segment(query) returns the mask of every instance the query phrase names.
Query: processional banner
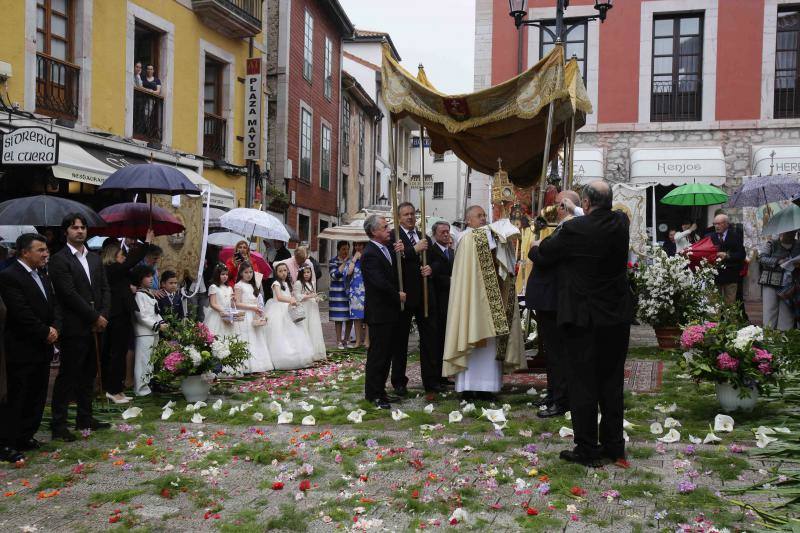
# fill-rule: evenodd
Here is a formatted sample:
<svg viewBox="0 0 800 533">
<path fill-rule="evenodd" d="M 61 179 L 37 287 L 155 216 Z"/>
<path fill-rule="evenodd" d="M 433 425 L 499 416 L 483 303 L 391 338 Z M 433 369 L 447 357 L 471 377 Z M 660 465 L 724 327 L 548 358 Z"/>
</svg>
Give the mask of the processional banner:
<svg viewBox="0 0 800 533">
<path fill-rule="evenodd" d="M 612 186 L 613 198 L 613 205 L 612 209 L 624 212 L 628 217 L 630 221 L 630 249 L 633 253 L 644 256 L 649 242 L 646 226 L 647 216 L 647 193 L 650 187 L 619 183 Z"/>
</svg>

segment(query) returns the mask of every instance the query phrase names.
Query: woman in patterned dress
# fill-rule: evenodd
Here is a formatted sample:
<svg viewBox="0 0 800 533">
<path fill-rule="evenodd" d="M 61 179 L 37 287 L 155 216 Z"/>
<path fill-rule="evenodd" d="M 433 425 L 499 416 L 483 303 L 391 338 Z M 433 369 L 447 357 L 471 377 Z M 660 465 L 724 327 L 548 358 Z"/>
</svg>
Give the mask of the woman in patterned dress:
<svg viewBox="0 0 800 533">
<path fill-rule="evenodd" d="M 364 317 L 365 295 L 365 291 L 361 268 L 360 258 L 364 247 L 364 243 L 354 243 L 354 254 L 348 265 L 347 271 L 349 304 L 349 318 L 354 322 L 352 322 L 355 333 L 355 343 L 354 348 L 359 348 L 362 344 L 362 340 L 368 338 L 366 334 L 366 326 L 363 322 Z"/>
<path fill-rule="evenodd" d="M 347 276 L 349 249 L 349 243 L 345 241 L 339 241 L 337 245 L 337 255 L 330 260 L 329 265 L 330 276 L 329 301 L 329 320 L 335 323 L 337 345 L 338 349 L 344 349 L 349 340 L 351 323 L 350 319 L 349 300 L 347 289 Z M 344 342 L 342 336 L 343 324 L 345 329 Z"/>
</svg>

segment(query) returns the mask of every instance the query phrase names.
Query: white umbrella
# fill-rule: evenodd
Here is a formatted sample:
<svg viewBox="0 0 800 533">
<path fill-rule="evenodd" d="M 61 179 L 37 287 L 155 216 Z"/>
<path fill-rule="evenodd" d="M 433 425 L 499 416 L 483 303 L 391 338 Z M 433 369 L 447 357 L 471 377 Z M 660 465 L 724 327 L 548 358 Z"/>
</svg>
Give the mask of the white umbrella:
<svg viewBox="0 0 800 533">
<path fill-rule="evenodd" d="M 33 225 L 0 225 L 0 241 L 5 242 L 15 242 L 18 237 L 27 233 L 39 233 Z"/>
<path fill-rule="evenodd" d="M 227 212 L 222 209 L 211 207 L 209 209 L 209 228 L 213 228 L 215 229 L 221 227 L 220 222 L 220 217 Z"/>
<path fill-rule="evenodd" d="M 218 246 L 235 246 L 239 242 L 243 240 L 247 241 L 248 239 L 239 234 L 231 232 L 220 232 L 209 234 L 207 243 Z M 250 243 L 251 249 L 254 247 L 254 243 Z"/>
<path fill-rule="evenodd" d="M 267 212 L 249 208 L 236 208 L 226 213 L 220 217 L 220 225 L 225 228 L 239 234 L 251 236 L 258 236 L 267 239 L 273 239 L 285 242 L 289 242 L 290 236 L 288 232 L 281 221 Z"/>
<path fill-rule="evenodd" d="M 323 239 L 337 241 L 339 240 L 343 241 L 364 242 L 370 241 L 364 229 L 364 220 L 355 220 L 348 224 L 327 228 L 318 235 L 318 239 Z"/>
</svg>

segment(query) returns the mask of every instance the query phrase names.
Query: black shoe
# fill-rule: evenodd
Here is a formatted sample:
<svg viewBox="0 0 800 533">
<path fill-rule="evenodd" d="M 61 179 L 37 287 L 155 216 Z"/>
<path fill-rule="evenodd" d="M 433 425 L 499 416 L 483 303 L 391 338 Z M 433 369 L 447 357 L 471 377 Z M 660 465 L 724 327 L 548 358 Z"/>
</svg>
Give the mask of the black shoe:
<svg viewBox="0 0 800 533">
<path fill-rule="evenodd" d="M 553 404 L 553 400 L 552 396 L 548 395 L 546 397 L 542 398 L 539 399 L 531 403 L 535 406 L 538 407 L 545 405 L 549 406 Z"/>
<path fill-rule="evenodd" d="M 477 399 L 477 395 L 475 392 L 471 391 L 464 391 L 459 394 L 461 395 L 460 396 L 461 400 L 473 400 Z"/>
<path fill-rule="evenodd" d="M 385 400 L 386 402 L 393 403 L 398 403 L 402 401 L 403 400 L 399 396 L 391 395 L 388 394 L 381 399 Z"/>
<path fill-rule="evenodd" d="M 434 385 L 426 387 L 425 388 L 425 393 L 428 394 L 437 394 L 446 392 L 446 388 L 438 384 L 434 384 Z"/>
<path fill-rule="evenodd" d="M 59 440 L 67 442 L 73 442 L 77 440 L 77 436 L 65 428 L 60 429 L 54 429 L 52 432 L 52 440 Z"/>
<path fill-rule="evenodd" d="M 384 409 L 386 410 L 391 409 L 391 405 L 389 401 L 385 398 L 376 398 L 378 399 L 370 400 L 377 409 Z"/>
<path fill-rule="evenodd" d="M 36 438 L 31 438 L 27 440 L 19 442 L 16 448 L 21 451 L 25 451 L 37 449 L 41 448 L 41 444 Z"/>
<path fill-rule="evenodd" d="M 440 386 L 444 388 L 447 387 L 455 387 L 455 382 L 452 380 L 445 378 L 441 378 L 439 382 Z"/>
<path fill-rule="evenodd" d="M 397 396 L 401 397 L 405 397 L 408 396 L 408 391 L 407 387 L 403 386 L 404 387 L 398 387 L 394 388 L 394 392 Z"/>
<path fill-rule="evenodd" d="M 587 467 L 594 468 L 602 467 L 604 465 L 604 461 L 599 458 L 591 458 L 583 455 L 573 450 L 564 450 L 560 452 L 559 456 L 562 460 L 583 465 Z"/>
<path fill-rule="evenodd" d="M 550 405 L 547 409 L 538 411 L 537 416 L 540 418 L 549 418 L 562 415 L 566 413 L 566 409 L 561 408 L 555 405 Z"/>
<path fill-rule="evenodd" d="M 75 426 L 78 431 L 86 429 L 95 430 L 102 430 L 111 428 L 111 423 L 103 422 L 99 420 L 92 418 L 88 426 Z"/>
<path fill-rule="evenodd" d="M 0 448 L 0 460 L 5 462 L 14 463 L 25 460 L 25 456 L 19 451 L 13 448 L 7 446 Z"/>
</svg>

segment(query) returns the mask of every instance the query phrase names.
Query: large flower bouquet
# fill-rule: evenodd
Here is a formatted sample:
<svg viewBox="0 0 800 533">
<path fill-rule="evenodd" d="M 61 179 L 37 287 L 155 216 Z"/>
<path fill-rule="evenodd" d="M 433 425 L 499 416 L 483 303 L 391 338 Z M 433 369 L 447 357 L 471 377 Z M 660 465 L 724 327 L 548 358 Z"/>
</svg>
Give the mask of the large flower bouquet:
<svg viewBox="0 0 800 533">
<path fill-rule="evenodd" d="M 219 374 L 233 375 L 242 367 L 249 356 L 246 342 L 239 340 L 238 336 L 216 336 L 202 323 L 186 319 L 182 320 L 168 318 L 169 328 L 161 334 L 161 339 L 151 351 L 152 377 L 161 384 L 170 384 L 188 376 L 202 375 L 210 382 Z"/>
<path fill-rule="evenodd" d="M 677 255 L 670 257 L 661 249 L 654 249 L 648 261 L 642 261 L 633 272 L 634 291 L 638 297 L 637 318 L 642 322 L 655 327 L 675 327 L 695 321 L 702 320 L 716 312 L 718 299 L 714 286 L 715 270 L 711 267 L 698 268 L 693 272 L 689 267 L 689 261 L 685 256 Z"/>
<path fill-rule="evenodd" d="M 761 393 L 768 392 L 772 386 L 782 386 L 782 357 L 775 354 L 771 346 L 773 337 L 772 332 L 764 330 L 760 327 L 751 325 L 744 326 L 731 322 L 705 322 L 685 327 L 680 340 L 684 353 L 683 367 L 695 380 L 719 383 L 728 383 L 738 389 L 740 396 L 748 396 L 751 389 L 757 389 Z"/>
</svg>

